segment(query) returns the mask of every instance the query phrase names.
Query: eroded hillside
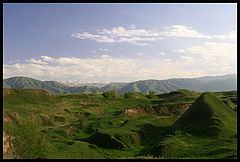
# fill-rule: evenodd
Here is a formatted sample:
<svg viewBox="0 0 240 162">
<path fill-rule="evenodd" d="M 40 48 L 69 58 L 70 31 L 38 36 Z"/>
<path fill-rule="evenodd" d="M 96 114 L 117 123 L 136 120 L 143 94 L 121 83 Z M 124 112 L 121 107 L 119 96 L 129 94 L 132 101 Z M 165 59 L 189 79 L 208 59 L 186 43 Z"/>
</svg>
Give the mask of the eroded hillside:
<svg viewBox="0 0 240 162">
<path fill-rule="evenodd" d="M 188 136 L 192 138 L 197 142 L 193 144 L 196 146 L 204 140 L 208 140 L 214 148 L 214 142 L 209 138 L 204 139 L 188 132 L 189 128 L 187 126 L 191 123 L 177 124 L 191 109 L 199 109 L 202 114 L 197 113 L 198 117 L 206 119 L 204 114 L 208 112 L 208 108 L 204 109 L 204 103 L 199 106 L 194 106 L 204 95 L 186 90 L 180 90 L 173 92 L 158 95 L 153 99 L 149 99 L 147 95 L 136 93 L 131 93 L 126 96 L 120 95 L 116 98 L 107 98 L 100 94 L 77 94 L 55 95 L 43 90 L 24 89 L 3 89 L 3 114 L 4 146 L 4 157 L 14 158 L 11 154 L 11 150 L 7 141 L 11 142 L 15 152 L 15 158 L 46 158 L 54 159 L 58 158 L 73 159 L 136 158 L 181 158 L 179 154 L 191 158 L 192 156 L 184 151 L 191 145 L 188 141 Z M 226 158 L 234 158 L 236 154 L 235 142 L 236 134 L 230 136 L 227 132 L 226 136 L 217 139 L 223 144 L 217 148 L 226 150 L 223 156 L 213 152 L 215 150 L 210 148 L 199 154 L 192 154 L 196 158 L 213 158 L 217 157 Z M 228 119 L 233 118 L 236 113 L 232 108 L 223 102 L 219 103 L 219 99 L 224 100 L 230 96 L 220 93 L 226 97 L 220 96 L 217 98 L 211 94 L 205 98 L 214 104 L 210 104 L 211 110 L 215 110 L 215 104 L 219 104 L 222 108 L 228 112 L 226 117 L 223 118 L 217 113 L 213 116 L 218 118 L 227 128 L 235 124 Z M 184 152 L 174 153 L 178 147 Z M 215 126 L 210 125 L 208 130 L 215 130 Z M 190 113 L 191 118 L 199 119 Z M 16 140 L 9 140 L 9 136 Z M 235 132 L 235 126 L 231 129 Z M 173 134 L 169 133 L 173 130 L 175 130 Z M 5 152 L 10 152 L 9 156 Z M 198 146 L 204 147 L 202 144 Z M 177 127 L 174 125 L 181 125 Z M 182 133 L 186 131 L 186 134 Z"/>
</svg>

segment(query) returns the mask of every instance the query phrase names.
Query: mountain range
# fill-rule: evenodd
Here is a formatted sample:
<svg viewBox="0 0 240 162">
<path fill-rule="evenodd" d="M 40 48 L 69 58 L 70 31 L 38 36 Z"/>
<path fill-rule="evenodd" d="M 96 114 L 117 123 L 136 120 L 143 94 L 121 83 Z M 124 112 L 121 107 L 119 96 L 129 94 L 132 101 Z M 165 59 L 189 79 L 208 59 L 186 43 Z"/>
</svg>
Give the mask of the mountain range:
<svg viewBox="0 0 240 162">
<path fill-rule="evenodd" d="M 237 90 L 237 74 L 227 74 L 229 75 L 215 76 L 207 76 L 195 78 L 176 78 L 164 80 L 140 80 L 135 82 L 125 83 L 110 83 L 102 87 L 88 86 L 87 85 L 83 86 L 71 86 L 55 81 L 41 81 L 36 79 L 25 77 L 12 77 L 7 79 L 3 79 L 3 88 L 9 88 L 32 89 L 43 89 L 48 91 L 51 93 L 59 94 L 82 93 L 101 93 L 108 90 L 116 89 L 119 94 L 124 94 L 128 92 L 140 92 L 146 95 L 149 91 L 153 91 L 156 93 L 166 93 L 180 89 L 187 89 L 191 91 L 197 91 L 202 92 L 211 91 L 209 92 L 218 91 L 222 91 Z"/>
</svg>

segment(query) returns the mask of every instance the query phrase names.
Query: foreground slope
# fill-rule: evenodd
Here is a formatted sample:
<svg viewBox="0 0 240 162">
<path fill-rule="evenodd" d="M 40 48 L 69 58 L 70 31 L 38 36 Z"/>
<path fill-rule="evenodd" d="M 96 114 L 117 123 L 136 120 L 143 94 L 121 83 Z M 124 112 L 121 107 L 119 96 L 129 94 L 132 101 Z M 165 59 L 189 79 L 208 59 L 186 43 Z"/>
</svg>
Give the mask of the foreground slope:
<svg viewBox="0 0 240 162">
<path fill-rule="evenodd" d="M 119 96 L 119 98 L 105 98 L 101 95 L 97 94 L 68 94 L 60 95 L 52 94 L 44 90 L 30 89 L 3 89 L 3 126 L 5 143 L 4 148 L 4 158 L 63 158 L 72 159 L 76 158 L 80 159 L 87 158 L 134 158 L 140 156 L 147 157 L 145 153 L 155 142 L 162 138 L 167 130 L 178 117 L 178 115 L 168 116 L 175 113 L 172 113 L 167 111 L 167 105 L 156 107 L 159 111 L 153 114 L 146 109 L 147 111 L 143 113 L 139 112 L 133 119 L 130 115 L 123 114 L 127 108 L 133 108 L 144 109 L 144 106 L 153 106 L 159 105 L 142 94 L 134 94 L 129 98 L 124 98 L 124 96 Z M 10 140 L 12 144 L 8 148 Z M 168 112 L 166 117 L 164 112 Z M 177 109 L 177 105 L 173 105 Z"/>
<path fill-rule="evenodd" d="M 4 158 L 28 158 L 69 159 L 124 158 L 227 158 L 234 158 L 236 155 L 236 134 L 235 127 L 229 129 L 232 122 L 234 126 L 236 112 L 226 105 L 222 106 L 222 102 L 215 102 L 215 98 L 211 93 L 207 93 L 199 97 L 192 108 L 196 107 L 196 103 L 209 105 L 210 112 L 214 112 L 214 117 L 219 119 L 211 122 L 206 122 L 200 127 L 209 125 L 209 130 L 216 130 L 210 135 L 205 133 L 199 134 L 194 125 L 200 124 L 197 119 L 183 119 L 189 121 L 188 125 L 192 123 L 192 127 L 188 127 L 179 118 L 192 104 L 199 94 L 185 90 L 180 90 L 170 93 L 162 95 L 155 99 L 148 99 L 145 95 L 138 93 L 134 93 L 125 98 L 122 94 L 115 98 L 105 98 L 99 94 L 68 94 L 60 95 L 52 94 L 44 90 L 28 89 L 3 89 L 3 123 L 4 145 Z M 212 115 L 206 115 L 205 110 L 201 108 L 201 112 L 197 114 L 206 119 L 211 119 Z M 215 110 L 215 105 L 219 105 L 219 110 Z M 229 120 L 233 114 L 233 121 Z M 226 106 L 231 111 L 225 110 Z M 192 114 L 189 109 L 188 113 Z M 8 142 L 12 141 L 13 145 Z"/>
<path fill-rule="evenodd" d="M 171 157 L 182 158 L 186 157 L 195 158 L 236 158 L 237 154 L 237 116 L 236 112 L 231 109 L 214 95 L 213 93 L 207 92 L 202 94 L 184 114 L 174 123 L 165 139 L 161 141 L 152 149 L 152 153 L 156 156 L 160 156 L 166 158 L 173 158 Z"/>
</svg>

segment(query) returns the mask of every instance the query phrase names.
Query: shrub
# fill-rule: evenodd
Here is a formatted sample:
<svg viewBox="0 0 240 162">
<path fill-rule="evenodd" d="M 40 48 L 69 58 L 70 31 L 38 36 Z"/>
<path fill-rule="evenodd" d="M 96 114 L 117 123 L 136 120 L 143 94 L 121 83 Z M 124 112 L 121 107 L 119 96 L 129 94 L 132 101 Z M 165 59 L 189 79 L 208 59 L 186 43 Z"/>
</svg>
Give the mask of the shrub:
<svg viewBox="0 0 240 162">
<path fill-rule="evenodd" d="M 110 91 L 104 91 L 102 95 L 103 95 L 104 98 L 109 98 L 110 96 Z"/>
<path fill-rule="evenodd" d="M 149 90 L 149 94 L 146 96 L 150 99 L 156 99 L 157 97 L 155 93 L 156 92 L 150 91 Z"/>
<path fill-rule="evenodd" d="M 128 92 L 124 94 L 124 98 L 132 98 L 133 94 L 134 93 Z"/>
</svg>

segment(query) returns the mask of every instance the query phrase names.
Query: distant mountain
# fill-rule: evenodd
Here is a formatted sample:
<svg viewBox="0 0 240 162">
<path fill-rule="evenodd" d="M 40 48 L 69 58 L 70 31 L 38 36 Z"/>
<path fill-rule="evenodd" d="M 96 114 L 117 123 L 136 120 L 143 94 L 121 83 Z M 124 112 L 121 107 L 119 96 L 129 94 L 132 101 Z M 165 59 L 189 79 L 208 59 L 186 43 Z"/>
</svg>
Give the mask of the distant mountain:
<svg viewBox="0 0 240 162">
<path fill-rule="evenodd" d="M 164 80 L 146 80 L 138 81 L 126 84 L 125 86 L 122 86 L 118 89 L 116 84 L 115 87 L 118 90 L 119 94 L 123 94 L 129 91 L 134 92 L 141 92 L 147 95 L 148 91 L 154 91 L 157 93 L 166 93 L 180 89 L 187 89 L 191 91 L 198 91 L 202 92 L 209 91 L 221 91 L 236 90 L 237 88 L 237 79 L 236 75 L 232 75 L 216 76 L 205 77 L 195 78 L 179 78 Z"/>
<path fill-rule="evenodd" d="M 13 78 L 4 79 L 3 82 L 3 88 L 12 88 L 29 89 L 41 89 L 46 90 L 52 93 L 63 93 L 66 88 L 67 90 L 67 86 L 65 86 L 55 81 L 42 81 L 26 77 L 11 77 Z"/>
<path fill-rule="evenodd" d="M 105 86 L 109 84 L 109 82 L 91 81 L 93 82 L 84 82 L 77 80 L 68 80 L 66 81 L 58 81 L 58 82 L 67 86 L 75 87 L 86 86 L 92 86 L 100 88 Z"/>
<path fill-rule="evenodd" d="M 128 83 L 111 83 L 102 87 L 90 86 L 69 86 L 65 84 L 54 81 L 42 81 L 30 78 L 24 77 L 14 77 L 3 80 L 3 88 L 12 88 L 35 89 L 42 89 L 47 90 L 52 93 L 62 94 L 77 93 L 101 93 L 107 90 L 117 89 L 119 94 L 124 94 L 128 92 L 140 92 L 146 94 L 150 91 L 154 91 L 156 93 L 166 93 L 180 89 L 187 89 L 191 91 L 198 91 L 202 92 L 211 91 L 209 92 L 218 91 L 228 91 L 237 89 L 237 78 L 235 74 L 229 74 L 231 75 L 215 76 L 208 76 L 196 78 L 178 78 L 163 80 L 142 80 L 134 82 Z"/>
<path fill-rule="evenodd" d="M 111 83 L 107 85 L 103 87 L 102 86 L 102 90 L 105 91 L 115 89 L 119 90 L 120 89 L 124 87 L 128 84 L 130 83 Z"/>
<path fill-rule="evenodd" d="M 100 88 L 88 86 L 76 87 L 71 87 L 60 83 L 56 81 L 42 81 L 26 77 L 11 77 L 13 78 L 4 79 L 3 82 L 3 88 L 11 88 L 30 89 L 43 89 L 48 91 L 52 93 L 61 94 L 80 93 L 100 93 L 102 92 Z"/>
</svg>

